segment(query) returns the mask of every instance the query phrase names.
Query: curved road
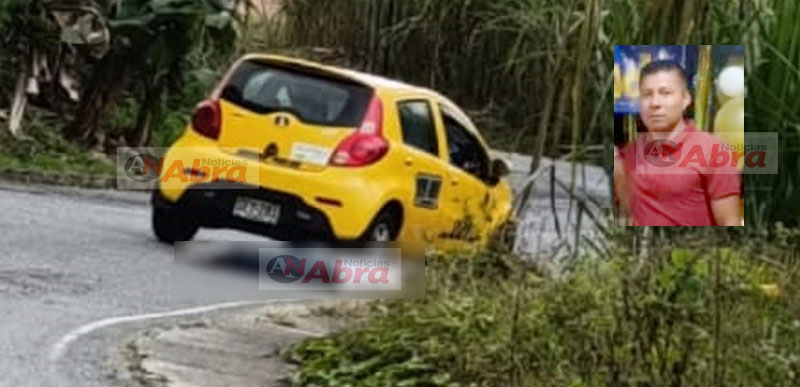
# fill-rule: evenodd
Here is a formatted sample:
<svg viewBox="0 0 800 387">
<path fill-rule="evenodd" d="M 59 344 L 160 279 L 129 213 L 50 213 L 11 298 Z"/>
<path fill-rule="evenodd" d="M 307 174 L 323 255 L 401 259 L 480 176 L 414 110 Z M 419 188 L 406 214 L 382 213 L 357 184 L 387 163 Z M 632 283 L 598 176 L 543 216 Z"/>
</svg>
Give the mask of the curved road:
<svg viewBox="0 0 800 387">
<path fill-rule="evenodd" d="M 93 322 L 112 317 L 162 312 L 199 306 L 201 301 L 173 298 L 171 284 L 172 247 L 158 243 L 150 232 L 148 198 L 144 192 L 97 192 L 73 189 L 41 188 L 0 183 L 0 386 L 24 386 L 85 387 L 114 385 L 113 368 L 107 357 L 89 352 L 109 349 L 108 343 L 96 342 L 109 333 L 107 329 L 101 334 L 83 336 L 74 341 L 58 359 L 51 359 L 54 348 L 68 333 Z M 200 231 L 199 240 L 258 240 L 255 236 L 231 231 Z"/>
</svg>

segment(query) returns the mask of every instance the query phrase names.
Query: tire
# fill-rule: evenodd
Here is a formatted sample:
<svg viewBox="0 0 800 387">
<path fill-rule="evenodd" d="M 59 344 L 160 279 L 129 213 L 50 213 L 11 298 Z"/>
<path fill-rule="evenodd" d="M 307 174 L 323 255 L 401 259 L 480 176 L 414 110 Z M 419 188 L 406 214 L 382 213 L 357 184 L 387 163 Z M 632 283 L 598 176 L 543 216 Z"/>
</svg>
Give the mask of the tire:
<svg viewBox="0 0 800 387">
<path fill-rule="evenodd" d="M 399 214 L 395 211 L 383 210 L 375 218 L 362 236 L 361 240 L 367 242 L 386 242 L 396 240 L 399 233 L 400 224 Z"/>
<path fill-rule="evenodd" d="M 198 223 L 186 215 L 186 214 L 171 208 L 154 205 L 152 215 L 152 227 L 155 235 L 159 241 L 170 244 L 181 241 L 188 241 L 192 239 L 199 229 Z"/>
</svg>

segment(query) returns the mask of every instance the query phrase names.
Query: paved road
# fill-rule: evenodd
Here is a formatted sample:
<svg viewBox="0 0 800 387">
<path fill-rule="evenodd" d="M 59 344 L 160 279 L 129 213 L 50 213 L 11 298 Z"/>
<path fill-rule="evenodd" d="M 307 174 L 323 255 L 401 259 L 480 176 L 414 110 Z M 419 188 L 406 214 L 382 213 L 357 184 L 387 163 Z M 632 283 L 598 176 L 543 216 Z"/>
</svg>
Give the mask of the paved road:
<svg viewBox="0 0 800 387">
<path fill-rule="evenodd" d="M 165 311 L 197 306 L 200 301 L 172 299 L 170 266 L 173 258 L 172 247 L 160 244 L 151 236 L 146 195 L 127 193 L 122 201 L 84 195 L 23 192 L 30 187 L 0 185 L 0 386 L 29 386 L 86 387 L 111 385 L 111 366 L 106 360 L 87 353 L 91 348 L 91 335 L 74 342 L 57 362 L 51 361 L 50 354 L 54 347 L 65 335 L 84 324 L 110 317 Z M 216 232 L 201 231 L 197 239 L 258 240 L 250 235 L 230 231 Z"/>
<path fill-rule="evenodd" d="M 39 188 L 0 183 L 0 386 L 106 387 L 117 384 L 109 351 L 131 327 L 122 325 L 102 329 L 69 342 L 57 358 L 53 358 L 54 348 L 77 329 L 106 318 L 169 311 L 200 306 L 207 301 L 175 298 L 171 281 L 172 248 L 159 243 L 151 235 L 146 193 L 138 192 L 111 192 L 61 189 L 50 187 Z M 523 227 L 548 223 L 549 207 L 544 183 L 537 182 L 533 206 L 523 218 Z M 197 240 L 260 240 L 256 236 L 230 231 L 200 231 Z M 529 164 L 526 159 L 516 159 L 515 164 L 518 169 L 513 177 L 516 186 L 524 176 L 522 169 Z M 596 169 L 588 186 L 602 189 Z M 568 197 L 562 192 L 557 194 L 560 212 Z M 557 175 L 563 175 L 563 165 L 557 168 Z M 544 234 L 553 240 L 552 229 Z M 530 244 L 518 248 L 531 251 Z"/>
</svg>

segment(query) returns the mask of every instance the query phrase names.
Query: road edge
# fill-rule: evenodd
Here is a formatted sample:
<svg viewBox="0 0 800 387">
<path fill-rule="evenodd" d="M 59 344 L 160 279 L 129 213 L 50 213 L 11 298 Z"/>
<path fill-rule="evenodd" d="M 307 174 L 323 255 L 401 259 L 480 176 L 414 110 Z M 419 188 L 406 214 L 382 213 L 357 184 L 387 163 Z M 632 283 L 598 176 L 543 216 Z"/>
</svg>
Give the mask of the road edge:
<svg viewBox="0 0 800 387">
<path fill-rule="evenodd" d="M 160 324 L 130 334 L 118 347 L 116 356 L 119 361 L 116 380 L 140 387 L 152 387 L 174 385 L 190 385 L 198 387 L 213 387 L 225 385 L 226 378 L 240 378 L 247 381 L 247 385 L 283 385 L 280 381 L 287 377 L 296 366 L 282 357 L 280 353 L 297 342 L 309 337 L 318 337 L 332 332 L 344 326 L 341 317 L 319 317 L 326 311 L 339 308 L 346 310 L 354 305 L 366 305 L 360 300 L 313 300 L 299 301 L 273 302 L 249 305 L 242 308 L 229 308 L 221 309 L 212 314 L 192 314 L 168 325 Z M 243 364 L 255 362 L 265 368 L 275 371 L 275 379 L 265 380 L 246 372 L 257 367 L 244 367 L 241 374 L 227 373 L 202 368 L 182 357 L 171 362 L 169 351 L 164 349 L 164 343 L 168 343 L 167 348 L 191 346 L 203 341 L 204 335 L 211 336 L 226 328 L 232 331 L 250 330 L 250 334 L 258 332 L 262 351 L 272 346 L 275 353 L 269 356 L 260 351 L 248 353 L 228 352 L 221 341 L 218 347 L 203 347 L 203 361 L 213 365 L 229 361 Z M 339 320 L 334 327 L 322 322 L 326 318 Z M 185 338 L 190 332 L 193 338 Z M 248 336 L 242 332 L 243 338 Z"/>
<path fill-rule="evenodd" d="M 92 199 L 98 200 L 120 202 L 135 205 L 145 205 L 149 204 L 150 190 L 122 190 L 114 188 L 104 188 L 86 187 L 71 185 L 63 185 L 38 182 L 30 182 L 10 180 L 5 179 L 3 172 L 0 172 L 0 191 L 46 195 L 51 194 Z"/>
</svg>

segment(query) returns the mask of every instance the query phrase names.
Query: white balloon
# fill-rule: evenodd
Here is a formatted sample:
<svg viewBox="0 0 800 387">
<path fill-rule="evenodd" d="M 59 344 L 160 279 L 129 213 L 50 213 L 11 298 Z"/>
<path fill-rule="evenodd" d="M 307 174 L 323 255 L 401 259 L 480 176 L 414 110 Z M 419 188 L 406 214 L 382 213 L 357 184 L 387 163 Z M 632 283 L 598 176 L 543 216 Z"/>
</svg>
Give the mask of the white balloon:
<svg viewBox="0 0 800 387">
<path fill-rule="evenodd" d="M 741 66 L 731 66 L 722 70 L 717 80 L 717 86 L 721 94 L 730 97 L 740 96 L 744 94 L 745 80 L 744 68 Z"/>
</svg>

